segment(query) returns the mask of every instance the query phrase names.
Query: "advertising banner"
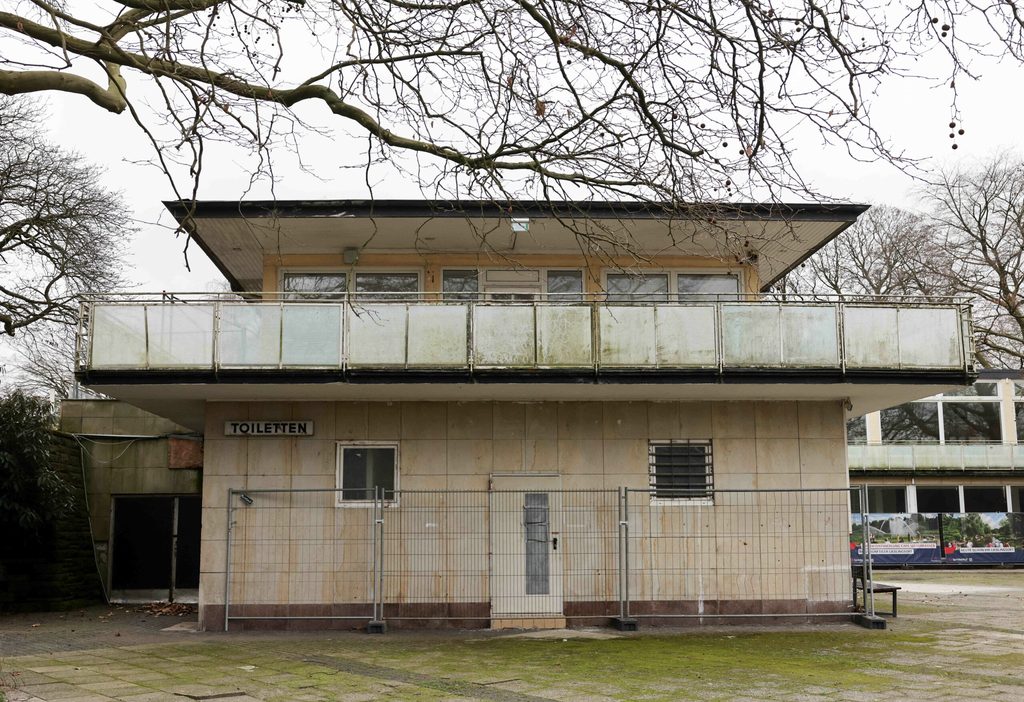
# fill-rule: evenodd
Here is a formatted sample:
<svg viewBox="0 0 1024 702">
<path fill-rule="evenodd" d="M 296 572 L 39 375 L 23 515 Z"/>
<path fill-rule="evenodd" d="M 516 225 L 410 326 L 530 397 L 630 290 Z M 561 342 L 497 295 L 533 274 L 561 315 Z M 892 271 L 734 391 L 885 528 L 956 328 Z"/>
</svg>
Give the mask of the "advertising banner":
<svg viewBox="0 0 1024 702">
<path fill-rule="evenodd" d="M 989 564 L 994 565 L 1024 563 L 1024 513 L 875 513 L 867 515 L 871 546 L 872 563 L 876 565 L 924 565 L 944 563 L 955 564 Z M 851 514 L 851 554 L 854 565 L 863 562 L 863 539 L 864 531 L 861 513 Z"/>
<path fill-rule="evenodd" d="M 941 562 L 940 520 L 938 514 L 877 513 L 868 515 L 868 528 L 871 540 L 872 563 L 878 565 L 924 565 Z M 861 562 L 863 557 L 862 545 L 863 531 L 860 514 L 854 514 L 851 535 L 851 545 L 854 562 Z"/>
<path fill-rule="evenodd" d="M 987 513 L 951 513 L 942 515 L 945 561 L 949 563 L 974 564 L 1003 564 L 1024 563 L 1024 513 L 1008 513 L 991 512 Z"/>
</svg>

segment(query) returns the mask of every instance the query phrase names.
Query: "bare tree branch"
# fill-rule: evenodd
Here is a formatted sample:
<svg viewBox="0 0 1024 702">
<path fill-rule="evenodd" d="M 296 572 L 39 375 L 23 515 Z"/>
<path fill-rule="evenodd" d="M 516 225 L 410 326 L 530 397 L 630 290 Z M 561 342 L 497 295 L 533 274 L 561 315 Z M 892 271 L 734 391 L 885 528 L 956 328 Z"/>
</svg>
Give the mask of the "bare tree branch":
<svg viewBox="0 0 1024 702">
<path fill-rule="evenodd" d="M 78 157 L 46 143 L 39 134 L 40 110 L 23 98 L 0 97 L 0 131 L 6 136 L 0 143 L 0 318 L 6 334 L 12 336 L 45 320 L 69 326 L 76 321 L 78 296 L 84 292 L 107 290 L 122 284 L 121 257 L 132 229 L 130 215 L 120 197 L 100 185 L 101 172 Z"/>
</svg>

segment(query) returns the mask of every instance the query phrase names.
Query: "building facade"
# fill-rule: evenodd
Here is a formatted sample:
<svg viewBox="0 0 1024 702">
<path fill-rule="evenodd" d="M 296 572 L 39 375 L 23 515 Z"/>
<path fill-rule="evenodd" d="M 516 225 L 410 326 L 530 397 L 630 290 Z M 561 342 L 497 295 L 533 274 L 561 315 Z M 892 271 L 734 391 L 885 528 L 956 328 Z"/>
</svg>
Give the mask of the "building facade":
<svg viewBox="0 0 1024 702">
<path fill-rule="evenodd" d="M 163 600 L 194 603 L 198 599 L 202 472 L 202 438 L 197 432 L 123 402 L 107 399 L 64 399 L 60 406 L 60 430 L 74 437 L 81 456 L 86 506 L 98 573 L 108 602 L 128 602 Z"/>
<path fill-rule="evenodd" d="M 850 482 L 867 487 L 867 508 L 878 531 L 876 541 L 884 546 L 875 558 L 876 563 L 929 565 L 946 564 L 1024 564 L 1024 445 L 1024 376 L 1018 371 L 982 370 L 973 386 L 931 396 L 852 419 L 848 425 Z"/>
<path fill-rule="evenodd" d="M 233 294 L 98 296 L 83 305 L 78 376 L 83 383 L 204 433 L 200 615 L 202 626 L 366 623 L 366 619 L 500 626 L 539 626 L 602 621 L 617 616 L 712 616 L 837 613 L 850 610 L 849 510 L 845 431 L 848 418 L 971 382 L 970 309 L 960 301 L 779 297 L 768 292 L 772 283 L 855 220 L 863 206 L 735 206 L 684 210 L 616 203 L 334 202 L 167 204 L 232 283 Z"/>
</svg>

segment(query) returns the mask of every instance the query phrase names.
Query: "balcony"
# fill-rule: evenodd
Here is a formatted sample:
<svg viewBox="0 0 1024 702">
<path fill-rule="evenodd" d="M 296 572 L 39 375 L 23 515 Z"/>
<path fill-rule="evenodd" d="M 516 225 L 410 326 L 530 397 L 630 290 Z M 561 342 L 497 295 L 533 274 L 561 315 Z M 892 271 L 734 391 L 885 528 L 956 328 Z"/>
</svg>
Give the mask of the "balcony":
<svg viewBox="0 0 1024 702">
<path fill-rule="evenodd" d="M 938 444 L 933 443 L 851 444 L 848 448 L 848 461 L 850 472 L 886 472 L 894 474 L 956 472 L 968 471 L 1015 472 L 1024 471 L 1024 446 L 979 442 Z"/>
<path fill-rule="evenodd" d="M 770 382 L 807 376 L 828 382 L 848 382 L 889 376 L 917 382 L 962 382 L 972 374 L 970 306 L 956 299 L 798 296 L 773 299 L 721 298 L 654 302 L 640 298 L 626 301 L 581 295 L 524 300 L 476 298 L 442 299 L 434 292 L 415 295 L 345 295 L 332 299 L 243 299 L 236 295 L 168 295 L 98 296 L 83 301 L 79 332 L 78 376 L 86 382 L 206 382 L 314 379 L 329 381 L 417 378 L 416 383 L 451 379 L 514 382 L 559 378 L 581 381 L 644 382 L 661 376 L 710 382 Z"/>
</svg>

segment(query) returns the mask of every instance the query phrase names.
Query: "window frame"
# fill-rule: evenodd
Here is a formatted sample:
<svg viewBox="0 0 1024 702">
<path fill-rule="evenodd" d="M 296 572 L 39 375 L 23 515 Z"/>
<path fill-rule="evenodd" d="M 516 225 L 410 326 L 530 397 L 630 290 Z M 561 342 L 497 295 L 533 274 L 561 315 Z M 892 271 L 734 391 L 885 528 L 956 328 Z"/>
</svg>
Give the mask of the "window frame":
<svg viewBox="0 0 1024 702">
<path fill-rule="evenodd" d="M 422 269 L 405 267 L 401 268 L 359 267 L 353 267 L 350 277 L 349 295 L 354 296 L 352 301 L 366 304 L 384 302 L 420 302 L 430 293 L 424 290 L 424 273 Z M 359 292 L 355 290 L 356 280 L 359 275 L 385 275 L 388 274 L 416 274 L 416 291 L 395 293 L 383 298 L 372 297 L 382 293 L 366 292 Z M 408 296 L 414 296 L 414 299 L 404 298 Z"/>
<path fill-rule="evenodd" d="M 704 506 L 714 506 L 714 462 L 713 439 L 648 439 L 648 488 L 650 496 L 650 504 L 666 506 L 673 505 Z M 672 496 L 658 495 L 655 480 L 654 447 L 669 445 L 697 445 L 705 447 L 707 478 L 705 494 L 690 496 Z"/>
<path fill-rule="evenodd" d="M 663 304 L 670 303 L 700 305 L 721 302 L 741 302 L 748 293 L 744 286 L 746 281 L 745 269 L 741 267 L 732 268 L 728 267 L 685 267 L 681 268 L 646 268 L 633 271 L 613 268 L 604 268 L 601 272 L 601 295 L 606 296 L 608 292 L 608 275 L 630 275 L 640 277 L 651 275 L 666 275 L 668 279 L 667 299 L 663 302 L 639 301 L 648 304 Z M 724 293 L 717 293 L 682 295 L 678 292 L 678 275 L 731 275 L 737 278 L 737 291 L 735 300 L 715 299 Z M 627 301 L 616 301 L 615 304 L 631 304 Z"/>
<path fill-rule="evenodd" d="M 423 268 L 405 266 L 392 268 L 379 266 L 297 266 L 279 267 L 277 275 L 278 294 L 284 295 L 284 278 L 286 274 L 346 274 L 346 289 L 343 294 L 347 299 L 353 295 L 362 295 L 366 293 L 355 293 L 355 282 L 357 274 L 384 274 L 391 273 L 402 274 L 415 273 L 417 277 L 417 293 L 403 293 L 411 295 L 415 294 L 420 300 L 429 292 L 423 289 L 425 277 Z"/>
<path fill-rule="evenodd" d="M 438 282 L 439 288 L 438 293 L 443 301 L 453 302 L 482 301 L 491 301 L 487 296 L 491 293 L 506 294 L 515 294 L 518 286 L 514 283 L 508 283 L 506 287 L 502 289 L 486 290 L 485 275 L 488 270 L 511 270 L 506 266 L 500 266 L 446 265 L 441 268 Z M 467 295 L 470 293 L 444 293 L 444 274 L 449 271 L 466 271 L 473 270 L 477 271 L 478 287 L 475 299 L 458 298 L 457 295 Z M 542 299 L 533 301 L 547 302 L 548 288 L 548 280 L 547 276 L 550 271 L 566 272 L 570 271 L 580 273 L 581 277 L 582 289 L 580 293 L 581 301 L 566 301 L 566 304 L 578 304 L 586 301 L 587 292 L 586 288 L 587 268 L 578 266 L 542 266 L 534 267 L 526 265 L 519 267 L 521 270 L 538 271 Z M 531 291 L 525 290 L 525 284 L 523 294 L 535 294 Z"/>
<path fill-rule="evenodd" d="M 369 448 L 394 449 L 394 490 L 397 494 L 400 489 L 400 441 L 348 441 L 342 440 L 335 442 L 336 448 L 335 471 L 335 508 L 373 508 L 375 503 L 374 499 L 358 500 L 349 500 L 343 499 L 344 486 L 343 482 L 344 452 L 345 448 Z M 397 495 L 394 499 L 383 501 L 384 507 L 394 507 L 399 505 L 399 499 Z"/>
<path fill-rule="evenodd" d="M 340 301 L 349 294 L 353 279 L 349 268 L 297 267 L 299 268 L 279 268 L 277 276 L 277 295 L 282 299 L 294 302 L 311 302 Z M 292 298 L 286 297 L 295 293 L 291 291 L 286 291 L 284 280 L 288 275 L 344 275 L 346 283 L 344 292 L 332 293 L 333 297 L 319 298 L 312 295 L 306 297 Z"/>
</svg>

